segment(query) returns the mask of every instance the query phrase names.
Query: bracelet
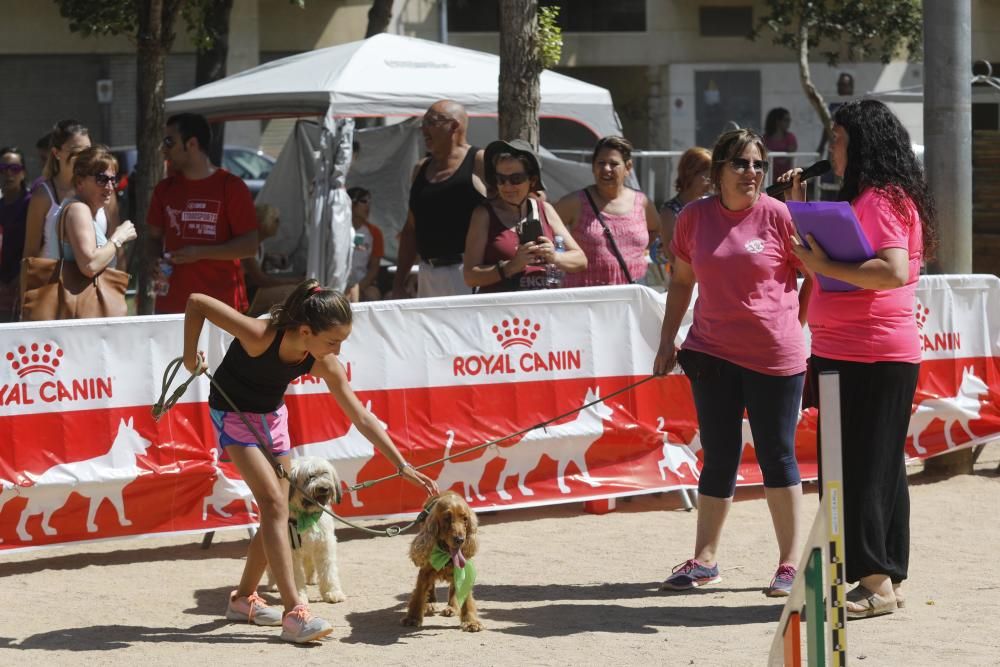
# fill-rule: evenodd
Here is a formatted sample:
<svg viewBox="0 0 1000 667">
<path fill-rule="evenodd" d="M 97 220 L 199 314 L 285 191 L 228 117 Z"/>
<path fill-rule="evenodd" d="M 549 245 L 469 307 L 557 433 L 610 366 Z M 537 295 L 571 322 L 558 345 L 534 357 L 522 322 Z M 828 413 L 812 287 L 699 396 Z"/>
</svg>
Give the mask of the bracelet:
<svg viewBox="0 0 1000 667">
<path fill-rule="evenodd" d="M 503 266 L 499 260 L 496 264 L 496 269 L 500 277 L 501 281 L 506 280 L 507 277 L 504 272 Z"/>
<path fill-rule="evenodd" d="M 411 463 L 405 461 L 397 467 L 398 474 L 402 475 L 405 468 L 415 469 Z"/>
</svg>

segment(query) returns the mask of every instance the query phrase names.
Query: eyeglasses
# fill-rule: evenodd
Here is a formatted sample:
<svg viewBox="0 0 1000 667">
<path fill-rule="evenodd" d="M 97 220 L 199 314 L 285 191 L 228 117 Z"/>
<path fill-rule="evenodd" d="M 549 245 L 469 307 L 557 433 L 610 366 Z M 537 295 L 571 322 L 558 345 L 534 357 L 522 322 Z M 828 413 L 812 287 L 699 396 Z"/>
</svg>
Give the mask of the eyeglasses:
<svg viewBox="0 0 1000 667">
<path fill-rule="evenodd" d="M 513 185 L 520 185 L 528 181 L 529 177 L 526 172 L 515 172 L 517 173 L 507 174 L 495 173 L 496 179 L 498 185 L 503 185 L 509 183 Z"/>
<path fill-rule="evenodd" d="M 0 173 L 5 172 L 9 172 L 14 175 L 18 174 L 24 171 L 24 166 L 20 164 L 10 163 L 0 164 Z"/>
<path fill-rule="evenodd" d="M 748 169 L 752 168 L 757 172 L 764 174 L 768 173 L 769 163 L 767 160 L 755 160 L 753 161 L 742 158 L 734 158 L 729 161 L 730 165 L 737 174 L 744 174 Z"/>
<path fill-rule="evenodd" d="M 421 127 L 426 127 L 434 125 L 441 125 L 449 122 L 454 120 L 450 118 L 445 116 L 424 116 L 421 122 Z"/>
<path fill-rule="evenodd" d="M 93 174 L 93 176 L 97 184 L 102 187 L 106 187 L 109 183 L 116 186 L 119 182 L 119 178 L 117 174 L 112 176 L 110 176 L 104 173 Z"/>
<path fill-rule="evenodd" d="M 172 148 L 176 143 L 174 137 L 170 136 L 164 136 L 162 140 L 162 145 L 166 148 Z"/>
</svg>

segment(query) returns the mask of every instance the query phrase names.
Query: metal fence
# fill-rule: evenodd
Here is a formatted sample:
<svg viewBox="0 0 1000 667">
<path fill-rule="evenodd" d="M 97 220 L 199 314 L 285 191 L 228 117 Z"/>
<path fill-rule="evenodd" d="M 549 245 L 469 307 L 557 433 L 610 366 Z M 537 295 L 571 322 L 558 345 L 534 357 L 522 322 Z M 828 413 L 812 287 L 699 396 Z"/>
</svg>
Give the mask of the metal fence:
<svg viewBox="0 0 1000 667">
<path fill-rule="evenodd" d="M 650 200 L 658 205 L 663 201 L 673 196 L 673 182 L 675 178 L 674 164 L 683 155 L 684 151 L 634 150 L 632 154 L 634 167 L 633 171 L 642 190 Z M 819 152 L 768 152 L 768 158 L 791 158 L 793 166 L 806 166 L 819 159 Z M 562 158 L 583 162 L 590 160 L 593 151 L 577 149 L 554 149 L 550 152 Z M 776 174 L 770 172 L 766 177 L 766 184 L 772 183 Z"/>
</svg>

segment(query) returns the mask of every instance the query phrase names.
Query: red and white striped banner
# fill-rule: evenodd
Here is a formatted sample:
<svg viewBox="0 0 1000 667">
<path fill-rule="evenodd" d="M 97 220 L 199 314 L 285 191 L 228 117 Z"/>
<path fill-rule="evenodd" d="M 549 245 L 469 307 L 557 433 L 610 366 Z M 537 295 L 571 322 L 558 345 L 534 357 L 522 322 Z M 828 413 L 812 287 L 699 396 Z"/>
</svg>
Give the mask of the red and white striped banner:
<svg viewBox="0 0 1000 667">
<path fill-rule="evenodd" d="M 0 551 L 86 540 L 210 530 L 254 524 L 256 510 L 247 488 L 231 465 L 217 463 L 207 406 L 208 380 L 201 377 L 161 422 L 153 422 L 149 408 L 159 394 L 163 369 L 182 349 L 182 319 L 176 315 L 137 318 L 0 325 Z M 357 305 L 354 330 L 340 357 L 360 398 L 383 423 L 408 460 L 419 465 L 540 423 L 616 391 L 648 375 L 658 343 L 664 296 L 644 288 L 629 286 Z M 696 486 L 700 466 L 697 422 L 687 379 L 676 374 L 646 383 L 549 426 L 425 470 L 442 486 L 463 492 L 477 509 L 502 509 L 622 496 Z M 925 349 L 907 453 L 920 458 L 1000 437 L 1000 280 L 991 276 L 933 276 L 921 278 L 916 313 Z M 341 414 L 323 383 L 307 375 L 292 384 L 287 397 L 294 454 L 330 457 L 347 485 L 388 475 L 394 470 Z M 423 499 L 417 489 L 396 479 L 347 495 L 336 512 L 353 517 L 392 517 L 418 512 Z M 804 478 L 816 476 L 815 411 L 806 411 L 799 424 L 797 451 Z M 739 485 L 760 484 L 748 427 Z M 201 340 L 214 369 L 229 340 L 210 326 Z"/>
</svg>

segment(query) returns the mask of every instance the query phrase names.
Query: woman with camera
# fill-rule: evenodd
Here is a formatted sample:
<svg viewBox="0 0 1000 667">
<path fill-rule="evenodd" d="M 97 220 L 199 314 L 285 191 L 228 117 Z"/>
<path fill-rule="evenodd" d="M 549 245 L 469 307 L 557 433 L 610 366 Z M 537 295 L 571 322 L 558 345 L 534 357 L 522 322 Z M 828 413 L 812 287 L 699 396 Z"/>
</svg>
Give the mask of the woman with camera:
<svg viewBox="0 0 1000 667">
<path fill-rule="evenodd" d="M 538 158 L 529 144 L 521 140 L 508 141 L 493 141 L 485 150 L 485 179 L 487 186 L 499 194 L 475 209 L 471 217 L 464 256 L 464 276 L 466 284 L 476 288 L 479 293 L 543 289 L 547 287 L 547 264 L 567 273 L 582 271 L 587 267 L 586 257 L 569 234 L 554 208 L 546 202 L 530 195 L 544 190 Z M 562 238 L 565 249 L 557 252 L 555 241 L 558 236 Z"/>
</svg>

